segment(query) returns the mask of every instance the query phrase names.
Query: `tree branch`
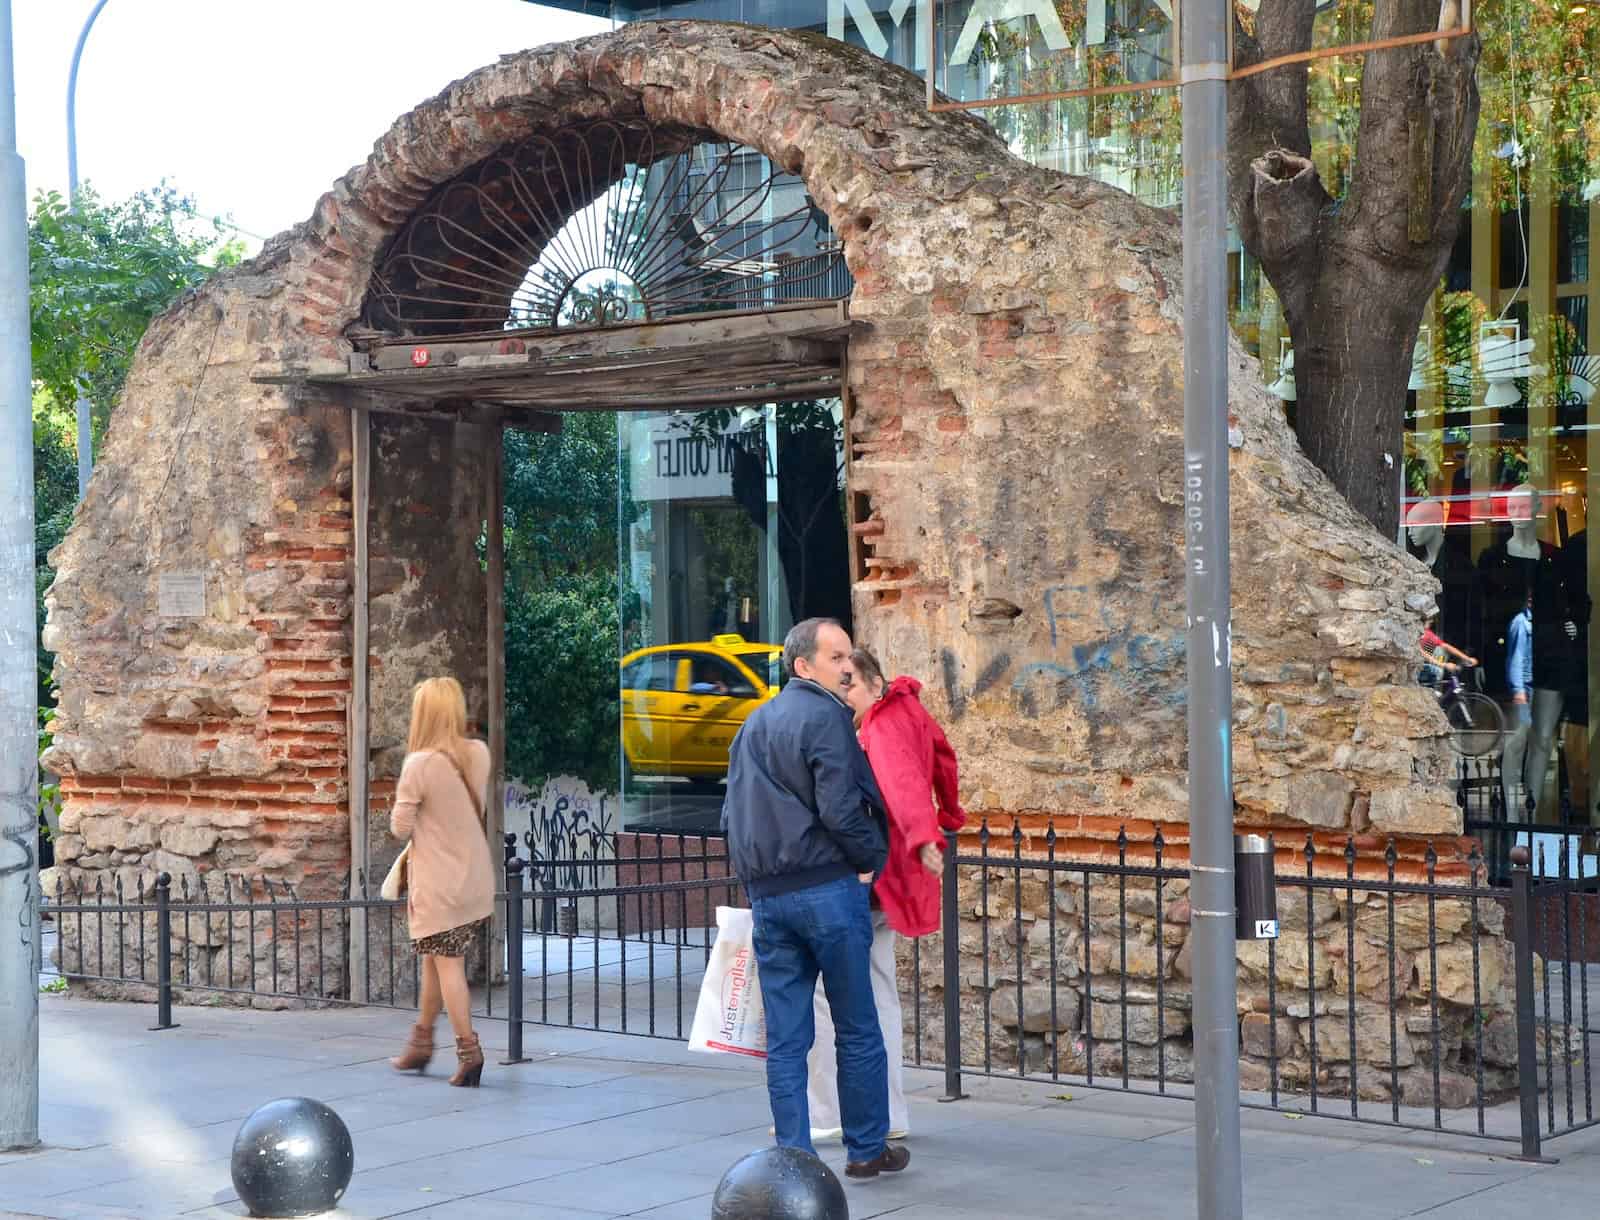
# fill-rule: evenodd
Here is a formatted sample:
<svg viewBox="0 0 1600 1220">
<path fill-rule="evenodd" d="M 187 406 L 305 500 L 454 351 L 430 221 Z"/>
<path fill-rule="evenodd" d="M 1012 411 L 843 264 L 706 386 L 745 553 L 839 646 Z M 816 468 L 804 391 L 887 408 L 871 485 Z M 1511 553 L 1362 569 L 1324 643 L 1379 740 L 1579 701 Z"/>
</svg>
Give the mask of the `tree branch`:
<svg viewBox="0 0 1600 1220">
<path fill-rule="evenodd" d="M 1256 237 L 1254 253 L 1271 272 L 1275 284 L 1301 275 L 1317 275 L 1323 260 L 1312 256 L 1321 236 L 1321 217 L 1331 201 L 1311 158 L 1278 147 L 1251 161 L 1251 192 L 1245 205 L 1252 219 Z"/>
<path fill-rule="evenodd" d="M 1294 63 L 1236 81 L 1229 86 L 1228 113 L 1228 153 L 1230 193 L 1246 247 L 1252 249 L 1257 239 L 1255 218 L 1250 203 L 1254 190 L 1254 162 L 1270 150 L 1282 149 L 1305 158 L 1311 155 L 1307 97 L 1308 65 Z M 1312 41 L 1316 0 L 1265 0 L 1256 15 L 1254 35 L 1245 30 L 1235 9 L 1233 28 L 1235 66 L 1244 68 L 1278 56 L 1309 49 Z"/>
<path fill-rule="evenodd" d="M 1476 36 L 1449 46 L 1408 47 L 1372 52 L 1365 57 L 1361 110 L 1348 201 L 1339 218 L 1336 243 L 1388 264 L 1421 269 L 1440 260 L 1439 233 L 1454 234 L 1460 205 L 1470 183 L 1472 146 L 1480 106 L 1475 78 L 1479 47 Z M 1452 0 L 1377 0 L 1372 31 L 1373 38 L 1402 36 L 1447 27 L 1460 20 Z"/>
</svg>

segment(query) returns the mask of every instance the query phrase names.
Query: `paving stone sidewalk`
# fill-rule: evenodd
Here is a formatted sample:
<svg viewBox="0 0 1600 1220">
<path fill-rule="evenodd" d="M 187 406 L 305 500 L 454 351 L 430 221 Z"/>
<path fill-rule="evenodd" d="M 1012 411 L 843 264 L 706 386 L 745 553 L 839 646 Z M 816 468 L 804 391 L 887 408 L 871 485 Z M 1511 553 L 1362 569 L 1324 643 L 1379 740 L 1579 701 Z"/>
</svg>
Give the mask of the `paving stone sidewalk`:
<svg viewBox="0 0 1600 1220">
<path fill-rule="evenodd" d="M 0 1216 L 95 1218 L 245 1215 L 231 1189 L 227 1157 L 239 1120 L 274 1096 L 307 1095 L 332 1104 L 353 1131 L 358 1165 L 339 1216 L 551 1220 L 644 1216 L 670 1220 L 708 1220 L 711 1194 L 726 1166 L 767 1141 L 768 1114 L 759 1063 L 690 1054 L 675 1042 L 529 1026 L 527 1064 L 504 1068 L 505 1025 L 481 1026 L 490 1061 L 479 1091 L 450 1089 L 441 1075 L 398 1077 L 386 1065 L 408 1026 L 407 1014 L 370 1010 L 276 1013 L 180 1007 L 177 1030 L 149 1032 L 152 1008 L 47 995 L 42 1002 L 43 1150 L 0 1156 Z M 846 1185 L 853 1220 L 885 1215 L 901 1220 L 1042 1220 L 1046 1217 L 1193 1217 L 1194 1127 L 1190 1103 L 1051 1086 L 968 1079 L 969 1100 L 939 1105 L 940 1076 L 912 1072 L 912 1168 L 902 1175 Z M 1246 1112 L 1244 1142 L 1245 1206 L 1250 1217 L 1325 1216 L 1359 1220 L 1427 1215 L 1432 1220 L 1538 1213 L 1541 1220 L 1592 1216 L 1600 1188 L 1600 1133 L 1582 1132 L 1548 1145 L 1559 1165 L 1529 1166 L 1461 1137 L 1404 1133 L 1332 1120 Z M 842 1173 L 842 1149 L 822 1148 L 824 1158 Z"/>
</svg>

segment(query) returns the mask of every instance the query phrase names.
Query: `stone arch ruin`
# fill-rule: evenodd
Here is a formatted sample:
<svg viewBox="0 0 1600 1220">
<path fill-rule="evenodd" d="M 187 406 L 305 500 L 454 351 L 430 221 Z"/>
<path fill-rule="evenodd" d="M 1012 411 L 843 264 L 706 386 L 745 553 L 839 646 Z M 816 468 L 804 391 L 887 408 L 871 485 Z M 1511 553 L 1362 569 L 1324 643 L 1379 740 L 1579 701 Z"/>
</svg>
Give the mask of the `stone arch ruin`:
<svg viewBox="0 0 1600 1220">
<path fill-rule="evenodd" d="M 354 542 L 350 391 L 315 378 L 349 371 L 378 261 L 408 221 L 438 190 L 505 148 L 538 133 L 594 121 L 639 119 L 750 146 L 800 176 L 842 240 L 853 283 L 847 356 L 849 493 L 858 564 L 853 594 L 857 632 L 897 671 L 919 674 L 960 755 L 967 808 L 1034 833 L 1053 821 L 1060 855 L 1108 852 L 1123 825 L 1139 854 L 1160 824 L 1172 859 L 1183 860 L 1185 790 L 1179 235 L 1175 220 L 1105 185 L 1025 165 L 972 116 L 926 113 L 922 81 L 859 50 L 815 36 L 711 23 L 640 23 L 606 35 L 503 57 L 402 116 L 301 224 L 248 264 L 221 273 L 155 322 L 141 346 L 87 498 L 56 560 L 46 640 L 57 655 L 61 708 L 49 764 L 63 776 L 62 877 L 249 872 L 294 883 L 303 897 L 336 895 L 350 869 Z M 1433 835 L 1445 877 L 1465 871 L 1440 717 L 1410 676 L 1409 657 L 1434 589 L 1422 567 L 1373 534 L 1307 460 L 1237 347 L 1231 396 L 1236 776 L 1239 822 L 1278 827 L 1286 866 L 1308 830 L 1357 843 L 1377 867 L 1389 835 L 1412 870 Z M 386 865 L 382 827 L 414 680 L 455 671 L 485 709 L 484 578 L 468 544 L 487 513 L 480 470 L 489 429 L 466 407 L 450 420 L 373 414 L 369 584 L 371 868 Z M 162 576 L 202 575 L 203 615 L 163 615 Z"/>
</svg>

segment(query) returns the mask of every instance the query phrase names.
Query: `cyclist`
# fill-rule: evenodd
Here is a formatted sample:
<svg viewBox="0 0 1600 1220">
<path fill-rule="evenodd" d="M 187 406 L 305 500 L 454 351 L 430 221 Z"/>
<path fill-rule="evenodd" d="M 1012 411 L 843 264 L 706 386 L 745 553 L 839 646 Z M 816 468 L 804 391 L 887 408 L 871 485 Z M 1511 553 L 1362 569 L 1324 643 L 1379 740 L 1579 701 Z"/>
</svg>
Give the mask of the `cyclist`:
<svg viewBox="0 0 1600 1220">
<path fill-rule="evenodd" d="M 1446 672 L 1454 672 L 1461 668 L 1471 668 L 1477 666 L 1477 660 L 1439 637 L 1433 629 L 1437 625 L 1438 615 L 1436 611 L 1431 617 L 1419 641 L 1419 647 L 1426 662 L 1419 675 L 1419 682 L 1425 685 L 1437 685 Z M 1459 660 L 1459 664 L 1449 661 L 1451 655 Z"/>
</svg>

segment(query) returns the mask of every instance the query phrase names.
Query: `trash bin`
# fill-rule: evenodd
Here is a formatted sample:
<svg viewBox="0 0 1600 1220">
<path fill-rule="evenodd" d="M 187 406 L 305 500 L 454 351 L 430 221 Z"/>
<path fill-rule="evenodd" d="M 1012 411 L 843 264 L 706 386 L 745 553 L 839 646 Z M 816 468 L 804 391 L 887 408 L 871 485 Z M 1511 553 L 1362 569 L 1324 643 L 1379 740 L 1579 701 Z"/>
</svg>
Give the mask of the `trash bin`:
<svg viewBox="0 0 1600 1220">
<path fill-rule="evenodd" d="M 1234 835 L 1236 907 L 1236 940 L 1276 939 L 1278 935 L 1273 841 L 1271 835 L 1246 833 Z"/>
</svg>

